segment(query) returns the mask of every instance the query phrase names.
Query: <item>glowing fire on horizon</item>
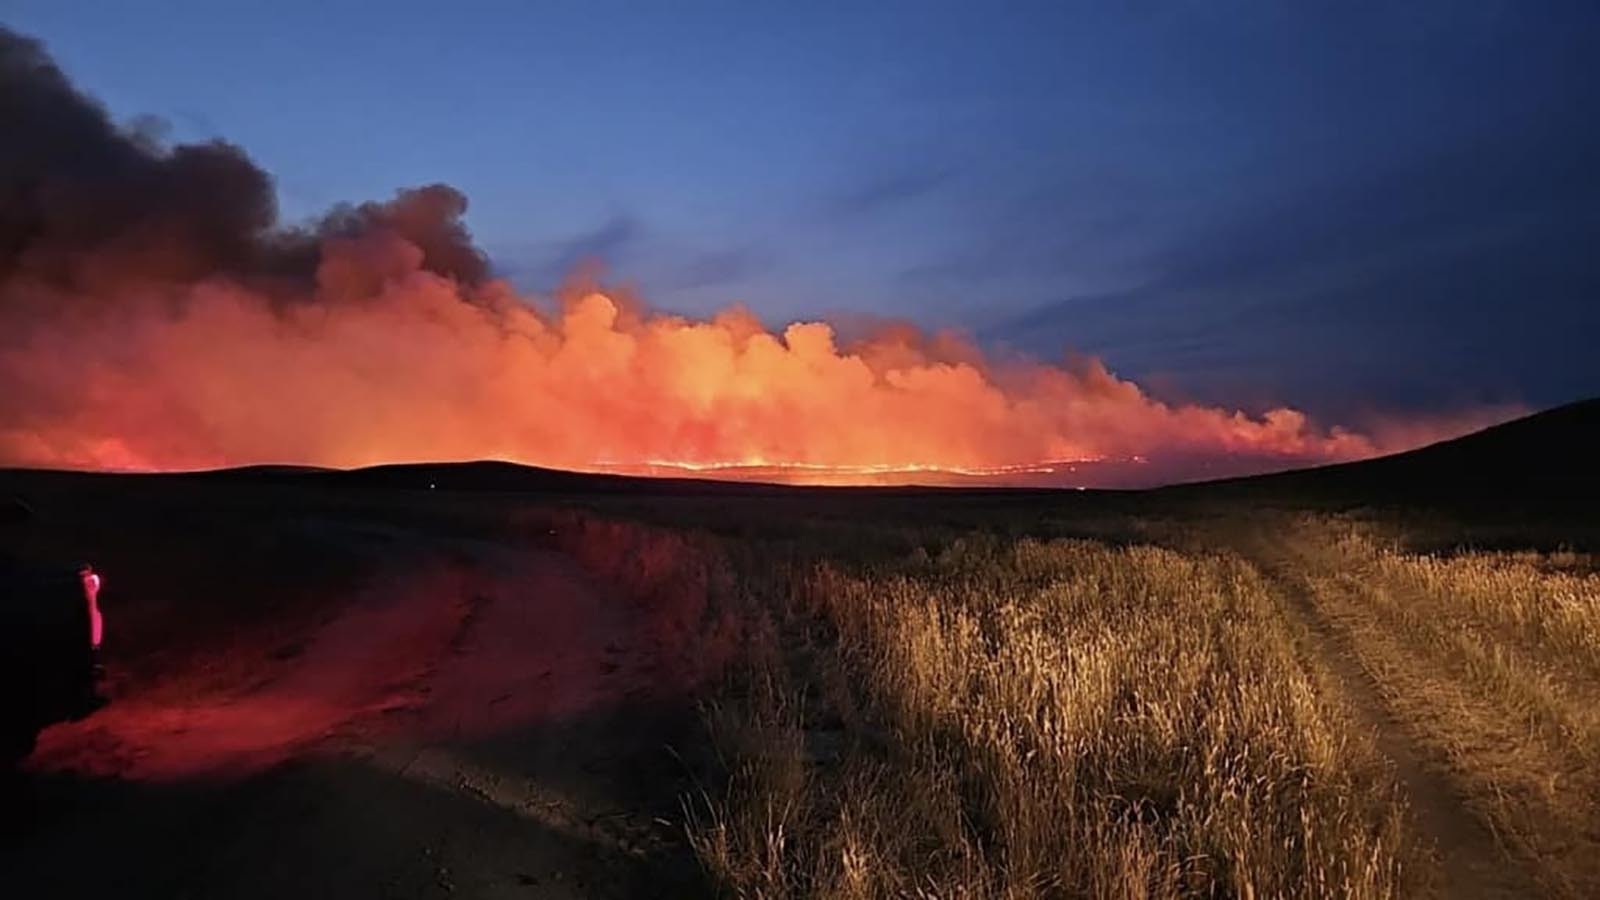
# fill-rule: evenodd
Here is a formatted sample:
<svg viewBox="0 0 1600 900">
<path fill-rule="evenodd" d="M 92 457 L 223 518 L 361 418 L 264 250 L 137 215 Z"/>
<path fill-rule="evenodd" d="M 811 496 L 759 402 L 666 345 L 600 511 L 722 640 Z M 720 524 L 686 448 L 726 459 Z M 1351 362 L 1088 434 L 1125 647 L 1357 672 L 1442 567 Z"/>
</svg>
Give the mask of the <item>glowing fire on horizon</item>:
<svg viewBox="0 0 1600 900">
<path fill-rule="evenodd" d="M 444 184 L 403 191 L 387 202 L 337 207 L 319 220 L 288 227 L 278 220 L 272 181 L 241 149 L 220 141 L 171 147 L 120 128 L 69 82 L 37 43 L 0 27 L 0 92 L 17 118 L 6 137 L 4 206 L 0 206 L 0 465 L 169 471 L 275 462 L 347 467 L 389 462 L 497 459 L 568 469 L 843 483 L 886 483 L 957 479 L 1015 483 L 1103 482 L 1106 466 L 1144 466 L 1147 481 L 1364 457 L 1445 437 L 1508 416 L 1503 408 L 1364 431 L 1317 425 L 1291 407 L 1250 415 L 1229 409 L 1162 402 L 1092 358 L 1059 364 L 992 356 L 959 336 L 888 323 L 867 334 L 843 336 L 827 322 L 795 322 L 774 331 L 741 307 L 699 321 L 658 312 L 625 292 L 580 279 L 551 298 L 528 298 L 496 278 L 462 222 L 466 198 Z"/>
<path fill-rule="evenodd" d="M 957 336 L 926 334 L 900 324 L 842 346 L 829 325 L 812 321 L 772 332 L 737 308 L 703 322 L 654 313 L 624 296 L 576 287 L 547 315 L 497 281 L 473 290 L 422 269 L 414 247 L 389 239 L 327 247 L 317 295 L 286 307 L 225 280 L 123 297 L 35 325 L 26 344 L 0 349 L 0 378 L 50 402 L 13 409 L 0 425 L 0 456 L 6 463 L 125 470 L 195 469 L 258 463 L 299 463 L 343 467 L 389 462 L 493 458 L 565 469 L 844 484 L 914 483 L 944 476 L 995 483 L 1094 481 L 1072 477 L 1078 467 L 1113 461 L 1137 464 L 1151 455 L 1250 460 L 1253 466 L 1361 458 L 1390 448 L 1368 434 L 1315 427 L 1293 409 L 1277 409 L 1257 418 L 1217 408 L 1165 405 L 1091 359 L 1060 367 L 1020 359 L 996 363 Z M 375 263 L 383 274 L 370 294 L 344 297 L 334 273 Z"/>
</svg>

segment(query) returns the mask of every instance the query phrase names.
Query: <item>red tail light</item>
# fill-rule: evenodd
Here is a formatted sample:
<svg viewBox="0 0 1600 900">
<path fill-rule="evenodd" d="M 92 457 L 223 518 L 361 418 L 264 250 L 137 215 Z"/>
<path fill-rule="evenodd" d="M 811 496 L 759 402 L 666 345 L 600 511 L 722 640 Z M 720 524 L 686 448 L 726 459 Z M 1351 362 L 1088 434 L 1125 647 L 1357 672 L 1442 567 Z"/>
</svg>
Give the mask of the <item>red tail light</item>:
<svg viewBox="0 0 1600 900">
<path fill-rule="evenodd" d="M 89 564 L 84 564 L 80 569 L 79 573 L 85 597 L 89 622 L 89 639 L 91 648 L 97 648 L 101 645 L 103 637 L 103 620 L 98 605 L 98 596 L 102 583 L 101 577 Z"/>
</svg>

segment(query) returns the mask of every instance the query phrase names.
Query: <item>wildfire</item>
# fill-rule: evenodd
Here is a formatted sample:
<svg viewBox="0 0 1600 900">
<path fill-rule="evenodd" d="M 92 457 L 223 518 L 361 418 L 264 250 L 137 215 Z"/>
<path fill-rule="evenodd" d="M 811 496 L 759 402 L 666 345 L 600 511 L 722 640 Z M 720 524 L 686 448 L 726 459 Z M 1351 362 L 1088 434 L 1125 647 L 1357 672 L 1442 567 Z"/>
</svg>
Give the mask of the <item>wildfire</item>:
<svg viewBox="0 0 1600 900">
<path fill-rule="evenodd" d="M 1380 449 L 1364 434 L 1313 428 L 1299 412 L 1281 408 L 1258 418 L 1219 409 L 1168 406 L 1089 359 L 1069 368 L 1026 361 L 992 362 L 972 346 L 950 335 L 927 335 L 899 325 L 842 347 L 826 323 L 797 323 L 773 333 L 741 309 L 702 322 L 653 313 L 625 297 L 574 287 L 550 315 L 493 281 L 469 294 L 459 283 L 412 264 L 387 274 L 376 293 L 353 300 L 328 298 L 329 286 L 288 307 L 226 281 L 125 296 L 71 316 L 35 323 L 27 343 L 0 351 L 0 379 L 22 388 L 0 427 L 0 459 L 30 465 L 159 470 L 289 462 L 344 467 L 386 462 L 494 458 L 560 468 L 834 483 L 893 483 L 958 479 L 1023 483 L 1074 468 L 1162 453 L 1275 461 L 1350 459 Z M 16 404 L 31 395 L 50 402 Z"/>
<path fill-rule="evenodd" d="M 277 223 L 270 178 L 237 148 L 220 142 L 165 148 L 122 131 L 67 81 L 36 44 L 0 29 L 0 92 L 21 116 L 0 155 L 7 191 L 0 212 L 0 464 L 166 471 L 272 462 L 335 466 L 493 458 L 570 469 L 842 483 L 948 482 L 1102 483 L 1113 468 L 1139 467 L 1144 481 L 1221 473 L 1215 463 L 1258 468 L 1363 457 L 1481 424 L 1484 418 L 1411 428 L 1400 441 L 1315 424 L 1287 407 L 1254 416 L 1226 409 L 1162 403 L 1092 358 L 1059 365 L 990 356 L 962 337 L 895 324 L 845 338 L 826 322 L 794 322 L 774 331 L 741 307 L 699 321 L 657 312 L 626 292 L 579 280 L 552 298 L 526 298 L 495 277 L 462 223 L 466 198 L 442 184 L 401 192 L 390 201 L 336 209 L 319 221 L 291 228 Z"/>
<path fill-rule="evenodd" d="M 974 483 L 993 484 L 1011 484 L 1058 475 L 1069 476 L 1077 472 L 1077 463 L 1094 461 L 1049 461 L 1037 464 L 961 467 L 924 464 L 840 465 L 757 459 L 722 462 L 702 462 L 655 459 L 637 463 L 609 461 L 596 464 L 593 470 L 615 474 L 662 477 L 686 477 L 725 480 L 752 480 L 805 485 L 893 485 Z"/>
</svg>

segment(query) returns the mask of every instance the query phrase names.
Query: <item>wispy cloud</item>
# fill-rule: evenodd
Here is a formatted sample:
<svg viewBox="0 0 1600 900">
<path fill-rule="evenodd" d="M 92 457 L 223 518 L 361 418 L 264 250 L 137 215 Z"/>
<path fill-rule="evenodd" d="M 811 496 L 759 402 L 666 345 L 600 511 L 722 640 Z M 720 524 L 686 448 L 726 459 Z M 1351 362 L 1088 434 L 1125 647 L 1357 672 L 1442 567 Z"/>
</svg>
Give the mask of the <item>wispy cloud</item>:
<svg viewBox="0 0 1600 900">
<path fill-rule="evenodd" d="M 704 252 L 689 256 L 687 260 L 669 269 L 650 282 L 664 291 L 680 291 L 740 283 L 768 269 L 772 264 L 772 253 L 760 247 L 751 245 L 747 246 Z"/>
<path fill-rule="evenodd" d="M 873 216 L 911 202 L 935 192 L 951 183 L 959 172 L 954 166 L 882 171 L 861 180 L 825 201 L 822 212 L 826 219 L 843 219 Z"/>
<path fill-rule="evenodd" d="M 645 236 L 645 230 L 637 219 L 627 214 L 618 214 L 594 228 L 563 238 L 505 251 L 495 254 L 495 268 L 499 274 L 523 286 L 534 289 L 544 289 L 558 283 L 583 263 L 598 262 L 610 267 L 620 266 L 636 249 Z"/>
</svg>

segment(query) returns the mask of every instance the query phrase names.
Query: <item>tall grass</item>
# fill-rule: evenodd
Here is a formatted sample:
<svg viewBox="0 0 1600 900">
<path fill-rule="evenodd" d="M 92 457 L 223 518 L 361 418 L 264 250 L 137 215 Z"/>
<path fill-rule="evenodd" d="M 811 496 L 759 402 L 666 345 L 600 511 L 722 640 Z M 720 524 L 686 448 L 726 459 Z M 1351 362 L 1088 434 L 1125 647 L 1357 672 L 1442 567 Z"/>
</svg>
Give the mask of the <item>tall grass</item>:
<svg viewBox="0 0 1600 900">
<path fill-rule="evenodd" d="M 741 546 L 718 541 L 702 532 L 669 528 L 598 516 L 580 510 L 530 510 L 518 522 L 519 527 L 538 542 L 555 545 L 597 576 L 597 581 L 633 607 L 634 639 L 649 638 L 657 665 L 658 688 L 689 689 L 718 674 L 729 660 L 736 657 L 744 622 L 741 604 L 748 599 L 736 593 L 728 554 L 740 552 Z"/>
<path fill-rule="evenodd" d="M 1600 683 L 1600 574 L 1590 556 L 1571 553 L 1469 553 L 1446 556 L 1407 553 L 1356 528 L 1341 532 L 1335 546 L 1346 559 L 1356 561 L 1372 586 L 1407 598 L 1443 617 L 1451 627 L 1467 627 L 1530 656 L 1559 679 Z"/>
<path fill-rule="evenodd" d="M 701 858 L 730 893 L 747 896 L 883 897 L 1180 896 L 1384 897 L 1415 884 L 1397 791 L 1367 738 L 1345 728 L 1345 717 L 1297 652 L 1295 630 L 1255 571 L 1236 558 L 1072 541 L 1004 543 L 972 538 L 886 565 L 847 569 L 822 563 L 769 580 L 766 625 L 752 630 L 746 675 L 710 716 L 731 766 L 729 782 L 698 816 L 693 837 Z"/>
<path fill-rule="evenodd" d="M 1449 765 L 1451 775 L 1476 810 L 1551 892 L 1579 898 L 1600 893 L 1600 577 L 1589 558 L 1571 554 L 1466 553 L 1448 556 L 1407 553 L 1357 524 L 1303 523 L 1300 545 L 1309 549 L 1304 563 L 1317 603 L 1353 637 L 1351 643 L 1403 721 Z"/>
</svg>

